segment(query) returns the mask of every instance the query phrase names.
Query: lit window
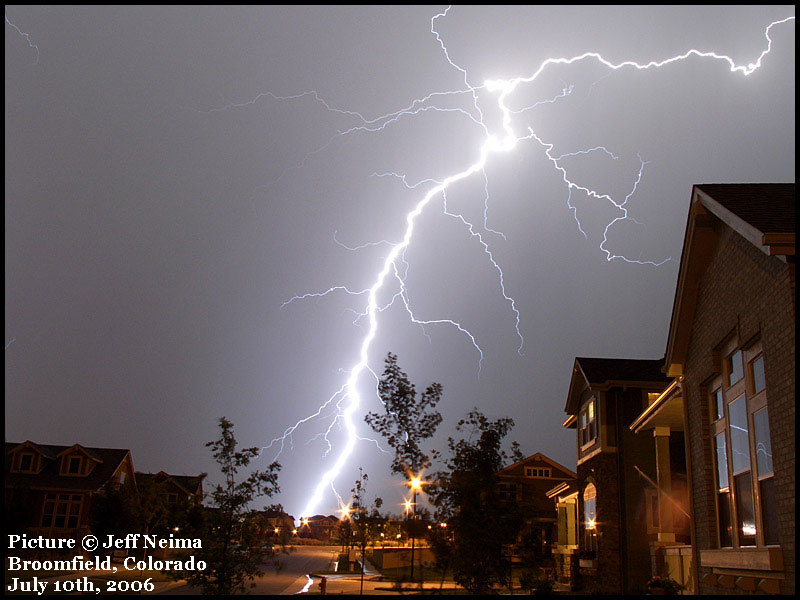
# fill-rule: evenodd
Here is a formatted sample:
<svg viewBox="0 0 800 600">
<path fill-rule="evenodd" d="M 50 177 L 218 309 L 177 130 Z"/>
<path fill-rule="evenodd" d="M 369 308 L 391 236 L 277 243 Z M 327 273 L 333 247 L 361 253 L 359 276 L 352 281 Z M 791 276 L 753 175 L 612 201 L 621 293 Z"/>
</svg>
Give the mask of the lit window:
<svg viewBox="0 0 800 600">
<path fill-rule="evenodd" d="M 593 397 L 583 408 L 579 414 L 579 443 L 582 447 L 592 442 L 596 439 L 595 401 Z"/>
<path fill-rule="evenodd" d="M 748 348 L 737 349 L 729 354 L 724 365 L 724 373 L 711 385 L 717 387 L 721 380 L 726 385 L 713 391 L 709 396 L 711 424 L 716 472 L 717 521 L 720 547 L 744 547 L 777 544 L 778 538 L 772 457 L 763 363 L 760 342 Z M 744 379 L 745 385 L 735 385 Z"/>
<path fill-rule="evenodd" d="M 590 483 L 586 487 L 583 494 L 584 508 L 584 529 L 585 549 L 589 551 L 597 551 L 596 536 L 597 524 L 596 520 L 597 516 L 596 511 L 596 489 L 594 485 Z"/>
</svg>

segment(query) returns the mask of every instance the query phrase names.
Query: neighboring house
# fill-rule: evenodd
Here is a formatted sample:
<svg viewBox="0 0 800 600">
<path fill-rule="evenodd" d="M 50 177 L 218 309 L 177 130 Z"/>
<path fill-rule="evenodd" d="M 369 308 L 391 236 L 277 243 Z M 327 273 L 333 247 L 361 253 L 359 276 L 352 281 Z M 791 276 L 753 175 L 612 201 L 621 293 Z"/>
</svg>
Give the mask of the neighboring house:
<svg viewBox="0 0 800 600">
<path fill-rule="evenodd" d="M 693 521 L 693 560 L 697 592 L 713 594 L 747 591 L 793 594 L 795 590 L 795 239 L 795 184 L 737 184 L 733 185 L 696 185 L 693 189 L 665 356 L 667 374 L 675 378 L 673 396 L 682 398 Z"/>
<path fill-rule="evenodd" d="M 582 562 L 580 571 L 585 588 L 593 588 L 601 593 L 616 594 L 644 592 L 651 572 L 651 543 L 658 540 L 657 513 L 658 495 L 651 482 L 657 479 L 653 440 L 633 433 L 629 427 L 643 410 L 664 391 L 669 381 L 662 371 L 663 360 L 648 360 L 577 357 L 574 363 L 565 410 L 569 416 L 563 426 L 576 429 L 578 551 Z M 679 535 L 688 542 L 688 518 Z M 670 440 L 677 446 L 678 438 Z"/>
<path fill-rule="evenodd" d="M 141 485 L 153 484 L 158 486 L 160 494 L 168 506 L 193 503 L 200 504 L 203 499 L 203 489 L 202 485 L 205 475 L 192 476 L 178 475 L 171 475 L 161 471 L 155 474 L 136 472 L 137 482 Z"/>
<path fill-rule="evenodd" d="M 575 479 L 575 473 L 539 452 L 503 469 L 497 473 L 500 503 L 515 503 L 522 519 L 522 527 L 520 531 L 520 537 L 527 540 L 528 545 L 537 557 L 549 556 L 551 547 L 556 542 L 557 530 L 557 520 L 553 508 L 552 500 L 548 498 L 547 493 L 553 486 L 561 482 Z"/>
<path fill-rule="evenodd" d="M 130 451 L 126 449 L 90 448 L 75 444 L 71 446 L 46 445 L 27 441 L 23 443 L 5 443 L 5 524 L 7 530 L 48 537 L 77 537 L 88 531 L 93 497 L 110 486 L 135 485 L 134 473 Z"/>
<path fill-rule="evenodd" d="M 271 508 L 258 513 L 263 516 L 268 528 L 267 535 L 271 536 L 276 535 L 280 536 L 281 534 L 290 533 L 295 531 L 295 518 L 281 510 Z"/>
<path fill-rule="evenodd" d="M 334 532 L 339 523 L 339 519 L 332 515 L 325 516 L 323 515 L 316 515 L 301 520 L 301 525 L 298 529 L 298 535 L 301 537 L 307 537 L 327 542 L 331 541 Z"/>
</svg>

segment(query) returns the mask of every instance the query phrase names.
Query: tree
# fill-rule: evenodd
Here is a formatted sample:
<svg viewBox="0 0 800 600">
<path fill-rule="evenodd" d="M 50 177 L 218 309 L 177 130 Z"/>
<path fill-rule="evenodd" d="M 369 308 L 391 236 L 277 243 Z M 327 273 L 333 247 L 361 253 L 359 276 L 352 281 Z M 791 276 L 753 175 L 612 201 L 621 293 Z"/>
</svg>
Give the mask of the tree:
<svg viewBox="0 0 800 600">
<path fill-rule="evenodd" d="M 410 382 L 406 373 L 401 370 L 397 362 L 397 356 L 389 352 L 385 361 L 385 369 L 378 388 L 379 394 L 385 408 L 385 414 L 369 413 L 365 416 L 365 421 L 376 431 L 386 438 L 388 443 L 396 452 L 391 465 L 392 472 L 406 474 L 413 493 L 413 526 L 416 526 L 416 497 L 421 485 L 419 472 L 431 465 L 431 457 L 438 458 L 438 453 L 433 451 L 428 455 L 421 449 L 421 442 L 433 436 L 442 419 L 441 414 L 434 410 L 441 398 L 444 389 L 439 383 L 432 383 L 419 397 L 414 385 Z M 411 577 L 414 580 L 414 566 L 415 534 L 412 530 Z"/>
<path fill-rule="evenodd" d="M 206 519 L 198 535 L 202 540 L 202 550 L 194 552 L 197 560 L 207 562 L 206 570 L 180 573 L 180 577 L 186 579 L 189 585 L 201 587 L 204 594 L 224 595 L 246 592 L 248 582 L 254 587 L 253 579 L 261 573 L 259 566 L 265 558 L 271 560 L 271 555 L 263 549 L 255 517 L 257 512 L 249 509 L 250 503 L 258 496 L 272 496 L 279 491 L 277 479 L 280 466 L 277 462 L 270 463 L 266 471 L 252 471 L 247 478 L 237 482 L 238 471 L 248 467 L 252 459 L 261 454 L 258 447 L 238 449 L 231 422 L 224 417 L 219 420 L 221 438 L 207 443 L 225 478 L 224 485 L 217 484 L 209 495 L 214 506 L 206 511 Z"/>
<path fill-rule="evenodd" d="M 380 515 L 379 510 L 383 502 L 381 498 L 376 498 L 370 507 L 365 500 L 366 492 L 366 484 L 369 476 L 359 467 L 359 477 L 351 491 L 353 498 L 350 508 L 351 521 L 353 525 L 354 540 L 361 551 L 361 584 L 360 593 L 363 594 L 363 586 L 365 566 L 365 554 L 367 545 L 379 534 L 384 520 Z"/>
<path fill-rule="evenodd" d="M 519 528 L 519 516 L 508 506 L 500 508 L 495 473 L 501 469 L 508 457 L 502 449 L 502 442 L 515 423 L 508 417 L 491 421 L 475 408 L 457 424 L 457 430 L 467 433 L 467 437 L 459 440 L 448 439 L 449 457 L 446 463 L 446 471 L 438 473 L 428 492 L 435 506 L 438 521 L 446 522 L 450 538 L 443 538 L 440 544 L 434 544 L 434 550 L 441 553 L 436 562 L 449 563 L 457 583 L 476 595 L 491 593 L 495 584 L 505 581 L 508 569 L 503 556 L 505 548 L 515 541 Z"/>
<path fill-rule="evenodd" d="M 390 352 L 385 360 L 385 369 L 379 382 L 378 391 L 385 408 L 385 414 L 368 412 L 364 420 L 377 432 L 387 439 L 387 443 L 394 449 L 395 455 L 391 465 L 392 471 L 400 474 L 417 473 L 431 464 L 431 457 L 436 458 L 437 454 L 433 451 L 428 455 L 421 449 L 421 442 L 432 437 L 442 420 L 441 414 L 433 410 L 442 397 L 443 389 L 439 383 L 432 383 L 419 397 L 414 385 L 410 382 L 406 373 L 401 370 L 397 362 L 398 357 Z"/>
</svg>

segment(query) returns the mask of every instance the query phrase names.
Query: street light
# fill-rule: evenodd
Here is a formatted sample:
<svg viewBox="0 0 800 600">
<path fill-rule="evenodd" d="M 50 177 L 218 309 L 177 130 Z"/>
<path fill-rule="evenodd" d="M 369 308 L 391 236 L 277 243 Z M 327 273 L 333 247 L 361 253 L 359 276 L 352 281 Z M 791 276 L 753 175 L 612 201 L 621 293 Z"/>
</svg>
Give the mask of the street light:
<svg viewBox="0 0 800 600">
<path fill-rule="evenodd" d="M 411 505 L 413 512 L 413 524 L 411 530 L 412 549 L 411 552 L 411 580 L 414 581 L 414 564 L 415 542 L 416 510 L 416 504 L 417 492 L 421 490 L 423 483 L 421 475 L 410 475 L 407 484 L 411 488 L 413 495 L 413 501 Z M 408 511 L 409 502 L 410 501 L 406 500 L 406 508 Z"/>
</svg>

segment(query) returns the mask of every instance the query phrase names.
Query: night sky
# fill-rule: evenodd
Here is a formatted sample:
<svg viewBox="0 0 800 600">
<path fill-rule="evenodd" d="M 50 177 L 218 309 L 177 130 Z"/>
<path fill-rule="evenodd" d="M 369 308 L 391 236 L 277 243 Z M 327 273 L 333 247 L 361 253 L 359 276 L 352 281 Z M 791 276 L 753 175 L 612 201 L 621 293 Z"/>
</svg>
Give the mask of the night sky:
<svg viewBox="0 0 800 600">
<path fill-rule="evenodd" d="M 725 54 L 745 66 L 767 49 L 766 26 L 794 14 L 794 7 L 454 7 L 434 22 L 444 48 L 431 31 L 431 19 L 447 7 L 5 7 L 5 434 L 8 441 L 130 448 L 136 470 L 190 475 L 208 470 L 210 483 L 222 480 L 204 443 L 217 437 L 219 416 L 230 418 L 241 445 L 264 446 L 313 412 L 346 382 L 367 331 L 366 299 L 341 290 L 284 304 L 290 298 L 342 286 L 356 292 L 371 287 L 391 247 L 405 235 L 406 215 L 437 182 L 475 164 L 487 133 L 503 135 L 496 94 L 481 86 L 486 79 L 529 77 L 548 58 L 598 52 L 611 62 L 664 60 L 693 48 Z M 790 21 L 771 28 L 772 50 L 748 77 L 718 59 L 692 57 L 654 70 L 610 69 L 592 59 L 550 66 L 505 98 L 516 136 L 539 136 L 519 141 L 513 151 L 490 155 L 485 170 L 447 188 L 447 215 L 439 193 L 420 214 L 401 268 L 409 305 L 417 319 L 457 321 L 476 341 L 451 324 L 413 324 L 400 298 L 381 313 L 368 364 L 378 375 L 389 350 L 421 390 L 434 380 L 444 385 L 443 423 L 432 445 L 442 449 L 457 420 L 475 406 L 492 418 L 511 416 L 517 424 L 511 435 L 528 455 L 538 451 L 575 469 L 575 432 L 560 427 L 574 356 L 660 358 L 664 352 L 691 189 L 694 183 L 795 182 L 795 23 Z M 320 476 L 332 465 L 345 434 L 331 405 L 284 442 L 278 501 L 298 516 Z M 345 495 L 362 466 L 388 509 L 399 511 L 404 486 L 388 473 L 389 458 L 368 441 L 359 441 L 335 485 Z M 371 436 L 362 413 L 380 408 L 371 374 L 358 378 L 362 404 L 354 418 L 360 436 Z M 624 202 L 628 218 L 606 226 L 624 213 L 607 200 L 567 186 L 559 166 L 575 184 Z M 377 300 L 386 307 L 400 286 L 391 277 Z M 316 513 L 338 508 L 328 490 Z M 278 454 L 276 443 L 254 465 L 264 467 Z"/>
</svg>

